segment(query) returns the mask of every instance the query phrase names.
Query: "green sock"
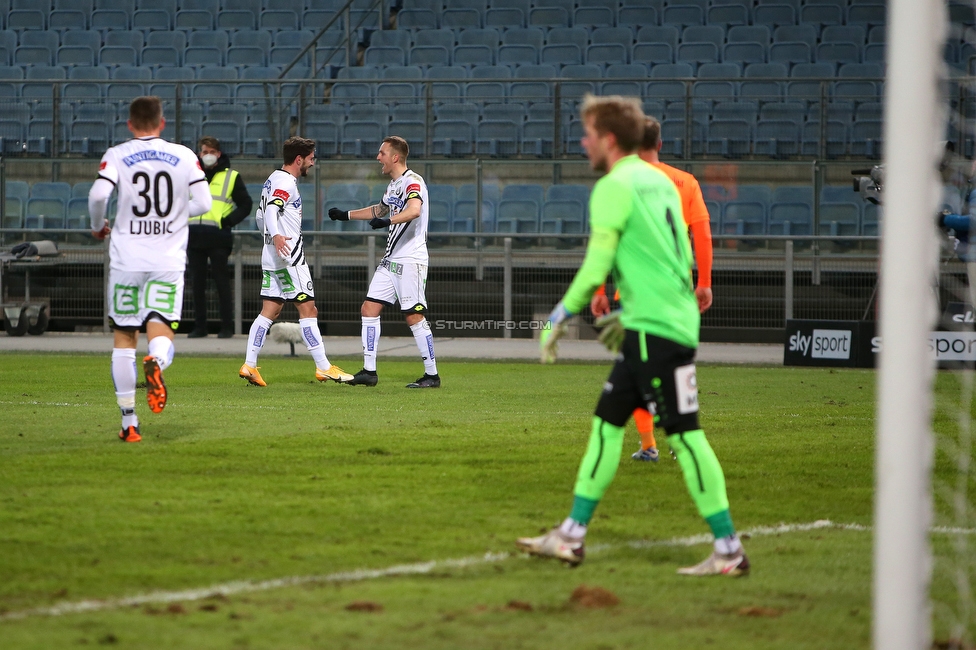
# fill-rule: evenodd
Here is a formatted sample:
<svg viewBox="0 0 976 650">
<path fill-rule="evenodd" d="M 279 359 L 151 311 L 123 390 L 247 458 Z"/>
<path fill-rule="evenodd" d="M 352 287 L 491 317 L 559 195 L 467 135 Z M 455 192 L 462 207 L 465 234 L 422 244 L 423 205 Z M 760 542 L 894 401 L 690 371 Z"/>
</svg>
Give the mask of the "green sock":
<svg viewBox="0 0 976 650">
<path fill-rule="evenodd" d="M 682 470 L 686 484 L 700 514 L 711 526 L 717 537 L 726 536 L 734 533 L 731 520 L 724 476 L 721 466 L 701 429 L 667 436 L 670 446 L 674 450 Z M 720 515 L 726 513 L 724 519 Z"/>
<path fill-rule="evenodd" d="M 595 416 L 592 421 L 592 430 L 586 453 L 580 465 L 574 492 L 575 498 L 571 518 L 583 525 L 588 524 L 597 505 L 612 482 L 619 464 L 623 446 L 624 428 L 612 425 Z"/>
</svg>

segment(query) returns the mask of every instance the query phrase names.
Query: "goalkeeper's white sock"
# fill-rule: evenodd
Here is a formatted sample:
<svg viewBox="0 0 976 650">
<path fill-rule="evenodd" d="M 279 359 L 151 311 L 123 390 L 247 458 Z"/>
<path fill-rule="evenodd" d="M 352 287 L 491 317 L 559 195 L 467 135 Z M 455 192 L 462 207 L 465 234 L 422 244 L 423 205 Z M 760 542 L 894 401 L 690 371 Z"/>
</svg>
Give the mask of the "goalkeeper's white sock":
<svg viewBox="0 0 976 650">
<path fill-rule="evenodd" d="M 587 531 L 587 526 L 576 521 L 569 517 L 567 517 L 559 527 L 559 531 L 565 536 L 571 539 L 578 540 L 584 539 Z"/>
<path fill-rule="evenodd" d="M 714 547 L 717 552 L 723 555 L 731 555 L 739 552 L 743 549 L 741 542 L 736 534 L 728 536 L 714 539 Z"/>
<path fill-rule="evenodd" d="M 317 318 L 301 318 L 299 323 L 306 346 L 315 362 L 317 368 L 321 370 L 328 370 L 331 365 L 327 357 L 325 349 L 320 333 Z"/>
<path fill-rule="evenodd" d="M 259 314 L 255 319 L 250 327 L 248 339 L 248 345 L 245 364 L 253 368 L 257 366 L 258 355 L 266 340 L 268 332 L 272 324 L 271 320 Z"/>
<path fill-rule="evenodd" d="M 137 376 L 136 357 L 136 350 L 127 348 L 114 348 L 112 355 L 112 375 L 118 405 L 122 414 L 122 427 L 138 426 L 138 419 L 135 413 L 135 397 Z"/>
<path fill-rule="evenodd" d="M 362 328 L 361 332 L 364 360 L 364 369 L 371 372 L 376 372 L 376 360 L 381 330 L 380 317 L 362 317 Z"/>
<path fill-rule="evenodd" d="M 149 341 L 148 348 L 149 355 L 155 357 L 160 370 L 163 371 L 170 366 L 173 361 L 175 354 L 175 347 L 172 340 L 165 336 L 158 336 Z"/>
<path fill-rule="evenodd" d="M 436 362 L 435 360 L 433 339 L 429 323 L 425 318 L 419 322 L 410 326 L 413 335 L 424 364 L 425 373 L 432 376 L 437 374 Z"/>
</svg>

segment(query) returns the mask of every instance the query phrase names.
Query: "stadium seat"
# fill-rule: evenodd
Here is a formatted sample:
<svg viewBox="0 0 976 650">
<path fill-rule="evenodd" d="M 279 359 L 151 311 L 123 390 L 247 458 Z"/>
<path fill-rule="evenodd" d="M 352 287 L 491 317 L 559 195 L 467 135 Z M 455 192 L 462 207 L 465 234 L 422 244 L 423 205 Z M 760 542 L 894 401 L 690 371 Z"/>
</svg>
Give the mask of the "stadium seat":
<svg viewBox="0 0 976 650">
<path fill-rule="evenodd" d="M 527 11 L 515 8 L 493 8 L 486 11 L 484 22 L 485 27 L 506 28 L 521 28 L 526 26 Z"/>
<path fill-rule="evenodd" d="M 547 38 L 547 45 L 575 45 L 581 52 L 585 51 L 589 43 L 589 36 L 586 30 L 581 27 L 562 27 L 549 30 Z"/>
<path fill-rule="evenodd" d="M 521 154 L 541 157 L 551 157 L 553 148 L 555 128 L 552 118 L 545 120 L 527 120 L 522 127 L 522 137 L 520 145 Z"/>
<path fill-rule="evenodd" d="M 260 29 L 265 29 L 273 31 L 286 30 L 295 30 L 299 28 L 298 17 L 294 11 L 266 10 L 261 12 L 259 19 L 259 23 Z"/>
<path fill-rule="evenodd" d="M 734 26 L 729 28 L 727 35 L 727 43 L 758 43 L 765 46 L 769 45 L 771 41 L 771 34 L 768 26 L 762 25 L 749 25 L 745 26 Z M 789 41 L 795 39 L 785 39 Z"/>
<path fill-rule="evenodd" d="M 812 235 L 813 213 L 811 204 L 796 202 L 778 202 L 774 200 L 769 209 L 767 232 L 771 235 Z"/>
<path fill-rule="evenodd" d="M 89 67 L 94 65 L 94 52 L 87 46 L 64 46 L 57 49 L 56 64 L 67 67 L 76 66 L 84 66 Z"/>
<path fill-rule="evenodd" d="M 541 63 L 559 66 L 570 65 L 578 65 L 582 63 L 583 54 L 576 45 L 568 44 L 561 44 L 557 45 L 547 45 L 542 48 L 539 59 Z M 504 46 L 510 48 L 514 47 L 519 48 L 528 46 Z"/>
<path fill-rule="evenodd" d="M 673 4 L 665 7 L 661 15 L 661 21 L 662 25 L 686 26 L 691 25 L 703 25 L 705 15 L 703 9 L 698 6 L 687 4 Z"/>
<path fill-rule="evenodd" d="M 844 21 L 844 13 L 840 6 L 831 4 L 806 4 L 800 7 L 800 23 L 817 24 L 822 26 L 833 25 L 841 25 Z"/>
<path fill-rule="evenodd" d="M 853 4 L 848 8 L 847 23 L 851 25 L 882 26 L 886 25 L 886 6 L 883 4 L 875 4 L 863 5 Z"/>
<path fill-rule="evenodd" d="M 682 35 L 681 39 L 683 43 L 712 43 L 720 50 L 726 41 L 725 30 L 722 26 L 716 25 L 691 25 L 683 29 Z"/>
<path fill-rule="evenodd" d="M 812 52 L 810 47 L 807 43 L 801 42 L 775 42 L 770 46 L 769 53 L 769 62 L 778 62 L 787 64 L 810 63 L 812 59 Z"/>
<path fill-rule="evenodd" d="M 440 14 L 441 27 L 448 28 L 458 31 L 470 29 L 478 29 L 482 27 L 481 16 L 482 14 L 473 9 L 455 8 L 452 2 L 451 8 L 447 9 Z"/>
<path fill-rule="evenodd" d="M 569 12 L 565 9 L 561 7 L 538 7 L 530 10 L 528 17 L 528 25 L 546 28 L 562 27 L 566 27 L 570 26 Z"/>
<path fill-rule="evenodd" d="M 854 123 L 851 131 L 850 151 L 851 155 L 872 159 L 877 159 L 881 157 L 882 149 L 883 122 L 879 120 L 859 120 Z"/>
<path fill-rule="evenodd" d="M 344 155 L 365 156 L 374 157 L 383 139 L 386 135 L 386 127 L 374 121 L 347 121 L 343 127 L 340 145 L 340 153 Z"/>
<path fill-rule="evenodd" d="M 774 157 L 794 156 L 800 154 L 799 137 L 799 130 L 800 122 L 781 119 L 760 119 L 757 124 L 754 150 L 757 155 L 763 155 Z"/>
<path fill-rule="evenodd" d="M 645 43 L 658 44 L 663 43 L 669 45 L 673 51 L 677 49 L 680 33 L 678 27 L 671 25 L 663 25 L 661 26 L 649 25 L 640 28 L 637 35 L 637 43 Z"/>
<path fill-rule="evenodd" d="M 721 220 L 721 233 L 728 235 L 747 235 L 766 234 L 766 205 L 762 202 L 746 200 L 733 200 L 725 204 Z"/>
<path fill-rule="evenodd" d="M 484 45 L 457 45 L 453 51 L 453 59 L 454 65 L 469 68 L 483 66 L 490 66 L 494 64 L 494 50 Z"/>
<path fill-rule="evenodd" d="M 749 43 L 730 43 L 725 45 L 722 51 L 722 60 L 726 62 L 735 62 L 744 65 L 755 63 L 765 63 L 767 58 L 767 46 L 757 42 L 751 42 Z"/>
<path fill-rule="evenodd" d="M 366 65 L 380 66 L 393 65 L 405 65 L 405 53 L 402 49 L 395 47 L 378 47 L 370 46 L 366 51 L 364 61 Z"/>
<path fill-rule="evenodd" d="M 28 30 L 44 30 L 46 27 L 45 15 L 42 11 L 24 10 L 15 10 L 9 12 L 6 17 L 6 28 L 19 31 Z"/>
<path fill-rule="evenodd" d="M 439 28 L 437 17 L 434 11 L 423 9 L 413 9 L 407 8 L 399 12 L 397 19 L 398 26 L 402 28 L 418 30 L 418 31 Z"/>
<path fill-rule="evenodd" d="M 769 4 L 767 5 L 760 5 L 755 8 L 753 14 L 753 23 L 756 25 L 766 25 L 772 27 L 784 25 L 793 25 L 797 23 L 796 17 L 797 11 L 793 7 L 786 4 Z"/>
<path fill-rule="evenodd" d="M 32 198 L 27 201 L 26 211 L 24 221 L 24 227 L 28 229 L 59 229 L 64 227 L 66 201 L 62 199 L 39 198 Z"/>
<path fill-rule="evenodd" d="M 744 4 L 740 5 L 729 5 L 713 6 L 708 9 L 707 16 L 707 22 L 714 24 L 723 24 L 732 26 L 741 25 L 748 25 L 750 21 L 749 10 Z"/>
<path fill-rule="evenodd" d="M 659 24 L 657 11 L 654 7 L 646 6 L 644 7 L 623 7 L 619 9 L 617 23 L 618 26 L 631 28 L 635 31 L 641 27 L 647 25 L 655 25 Z"/>
<path fill-rule="evenodd" d="M 497 55 L 497 61 L 498 65 L 508 65 L 513 67 L 525 64 L 537 64 L 539 60 L 539 51 L 535 50 L 532 46 L 524 45 L 503 45 L 498 48 Z"/>
<path fill-rule="evenodd" d="M 718 155 L 731 158 L 747 155 L 751 152 L 752 134 L 752 126 L 744 120 L 727 119 L 713 119 L 707 128 L 706 153 L 710 155 Z"/>
<path fill-rule="evenodd" d="M 474 140 L 472 127 L 470 123 L 458 120 L 439 120 L 433 125 L 432 138 L 432 154 L 448 156 L 459 155 L 468 155 L 472 153 Z"/>
<path fill-rule="evenodd" d="M 451 232 L 464 232 L 471 233 L 478 232 L 491 233 L 495 232 L 496 226 L 495 207 L 497 203 L 484 198 L 481 203 L 481 214 L 479 219 L 477 208 L 477 201 L 473 199 L 463 199 L 459 197 L 454 205 Z"/>
<path fill-rule="evenodd" d="M 861 231 L 860 217 L 861 209 L 859 203 L 852 202 L 822 202 L 819 207 L 819 234 L 823 236 L 857 236 Z"/>
<path fill-rule="evenodd" d="M 503 200 L 498 205 L 495 226 L 495 232 L 512 234 L 533 233 L 539 232 L 539 216 L 540 208 L 538 203 L 525 200 Z"/>
<path fill-rule="evenodd" d="M 484 120 L 478 126 L 475 153 L 484 154 L 494 157 L 508 156 L 517 154 L 520 137 L 520 130 L 518 125 L 509 121 L 495 120 Z"/>
</svg>

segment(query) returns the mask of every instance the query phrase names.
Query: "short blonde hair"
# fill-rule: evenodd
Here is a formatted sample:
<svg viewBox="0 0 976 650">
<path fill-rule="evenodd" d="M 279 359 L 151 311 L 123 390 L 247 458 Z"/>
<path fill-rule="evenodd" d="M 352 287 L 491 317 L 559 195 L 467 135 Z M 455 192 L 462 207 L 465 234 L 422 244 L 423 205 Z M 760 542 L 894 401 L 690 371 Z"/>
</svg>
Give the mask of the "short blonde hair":
<svg viewBox="0 0 976 650">
<path fill-rule="evenodd" d="M 597 132 L 602 134 L 611 133 L 616 137 L 618 148 L 627 153 L 632 153 L 637 150 L 642 141 L 644 133 L 644 114 L 639 100 L 635 98 L 619 96 L 611 96 L 599 97 L 588 94 L 584 97 L 581 109 L 581 116 L 584 120 L 593 117 L 593 125 Z"/>
</svg>

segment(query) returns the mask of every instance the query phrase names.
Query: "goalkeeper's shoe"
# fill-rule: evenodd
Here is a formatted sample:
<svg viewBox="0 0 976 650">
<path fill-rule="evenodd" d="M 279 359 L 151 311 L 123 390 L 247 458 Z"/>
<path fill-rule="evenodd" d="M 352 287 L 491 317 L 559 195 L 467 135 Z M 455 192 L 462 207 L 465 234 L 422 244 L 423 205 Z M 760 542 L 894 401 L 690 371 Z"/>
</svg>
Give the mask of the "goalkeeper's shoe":
<svg viewBox="0 0 976 650">
<path fill-rule="evenodd" d="M 267 385 L 261 376 L 258 370 L 258 367 L 253 367 L 249 366 L 245 363 L 241 368 L 239 372 L 240 377 L 247 380 L 249 384 L 257 386 L 264 387 Z"/>
<path fill-rule="evenodd" d="M 349 385 L 362 385 L 370 387 L 378 385 L 378 374 L 374 371 L 367 371 L 366 369 L 362 369 L 353 376 L 352 379 L 346 382 Z"/>
<path fill-rule="evenodd" d="M 162 372 L 155 357 L 150 355 L 143 358 L 143 365 L 147 386 L 147 401 L 150 408 L 153 413 L 161 413 L 166 406 L 167 398 L 167 390 L 163 379 Z"/>
<path fill-rule="evenodd" d="M 439 375 L 430 375 L 425 373 L 424 376 L 411 383 L 406 385 L 406 388 L 439 388 L 441 384 Z"/>
<path fill-rule="evenodd" d="M 319 381 L 325 381 L 330 380 L 339 383 L 348 383 L 354 379 L 354 376 L 344 371 L 333 363 L 327 370 L 316 368 L 315 377 Z"/>
<path fill-rule="evenodd" d="M 632 459 L 639 461 L 650 462 L 658 462 L 659 458 L 659 453 L 657 447 L 650 447 L 646 449 L 643 448 L 632 454 Z"/>
<path fill-rule="evenodd" d="M 741 550 L 736 553 L 726 555 L 714 552 L 707 558 L 697 565 L 678 569 L 677 573 L 681 575 L 696 576 L 726 575 L 735 577 L 749 574 L 750 564 L 745 552 Z"/>
<path fill-rule="evenodd" d="M 574 540 L 563 535 L 558 528 L 554 528 L 547 533 L 538 537 L 523 537 L 516 540 L 516 546 L 532 555 L 543 557 L 550 557 L 558 559 L 573 567 L 583 562 L 585 556 L 584 543 L 582 539 Z"/>
<path fill-rule="evenodd" d="M 127 427 L 123 427 L 119 433 L 119 439 L 123 442 L 128 442 L 132 443 L 141 441 L 140 431 L 138 426 L 131 426 Z"/>
</svg>

